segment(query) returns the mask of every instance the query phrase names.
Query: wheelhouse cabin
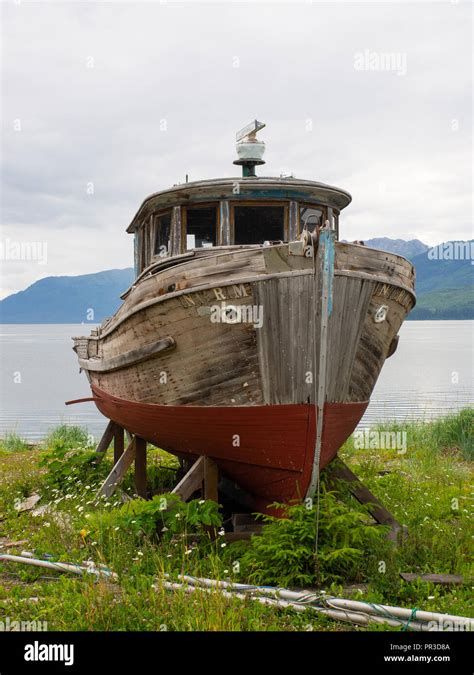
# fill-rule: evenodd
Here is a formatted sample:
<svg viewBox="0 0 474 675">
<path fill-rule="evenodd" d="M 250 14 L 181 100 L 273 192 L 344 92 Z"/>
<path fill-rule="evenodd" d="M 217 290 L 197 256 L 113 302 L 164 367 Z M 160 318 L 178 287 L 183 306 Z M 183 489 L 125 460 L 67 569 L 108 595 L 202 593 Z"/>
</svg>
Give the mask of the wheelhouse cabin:
<svg viewBox="0 0 474 675">
<path fill-rule="evenodd" d="M 343 190 L 316 182 L 287 178 L 266 178 L 244 177 L 212 180 L 186 183 L 152 195 L 144 201 L 127 230 L 135 235 L 135 269 L 137 277 L 150 267 L 166 267 L 179 256 L 206 255 L 208 249 L 248 247 L 295 241 L 304 230 L 312 232 L 328 221 L 339 239 L 339 218 L 341 210 L 351 202 L 351 196 Z"/>
</svg>

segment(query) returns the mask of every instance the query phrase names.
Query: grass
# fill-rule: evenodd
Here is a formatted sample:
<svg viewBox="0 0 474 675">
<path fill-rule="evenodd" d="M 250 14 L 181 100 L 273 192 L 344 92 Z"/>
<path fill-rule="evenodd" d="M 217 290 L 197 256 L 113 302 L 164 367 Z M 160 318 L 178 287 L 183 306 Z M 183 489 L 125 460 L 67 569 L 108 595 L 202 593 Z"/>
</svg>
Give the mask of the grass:
<svg viewBox="0 0 474 675">
<path fill-rule="evenodd" d="M 0 441 L 0 452 L 20 452 L 29 449 L 29 445 L 15 433 L 7 433 L 5 437 Z"/>
<path fill-rule="evenodd" d="M 0 455 L 0 544 L 13 554 L 25 549 L 52 559 L 79 563 L 90 559 L 117 572 L 118 581 L 97 580 L 91 575 L 77 577 L 10 563 L 0 563 L 0 620 L 47 621 L 48 630 L 138 630 L 325 631 L 364 630 L 310 613 L 271 608 L 252 601 L 228 600 L 217 594 L 170 592 L 162 587 L 166 575 L 175 580 L 180 573 L 244 582 L 321 588 L 334 595 L 472 617 L 472 471 L 474 410 L 467 411 L 430 423 L 391 424 L 377 430 L 404 432 L 407 452 L 394 449 L 359 448 L 351 437 L 339 454 L 369 488 L 409 530 L 403 546 L 396 549 L 384 539 L 384 529 L 372 526 L 366 512 L 343 490 L 336 496 L 323 480 L 320 508 L 319 557 L 313 556 L 315 511 L 302 505 L 291 507 L 286 520 L 266 519 L 263 536 L 226 546 L 222 536 L 211 542 L 206 525 L 220 523 L 214 504 L 197 499 L 185 505 L 169 495 L 177 460 L 156 448 L 149 449 L 150 485 L 157 496 L 148 502 L 134 498 L 131 471 L 117 494 L 108 500 L 95 500 L 95 492 L 112 465 L 109 457 L 97 466 L 86 430 L 61 425 L 38 448 L 29 448 L 15 437 L 3 440 Z M 449 587 L 422 582 L 406 583 L 398 576 L 402 572 L 460 574 L 466 583 Z M 41 494 L 40 512 L 17 512 L 14 504 L 35 492 Z"/>
<path fill-rule="evenodd" d="M 87 430 L 78 426 L 62 424 L 50 431 L 44 442 L 47 449 L 58 445 L 62 445 L 67 448 L 70 449 L 78 447 L 88 447 L 92 445 L 92 437 L 88 434 Z"/>
</svg>

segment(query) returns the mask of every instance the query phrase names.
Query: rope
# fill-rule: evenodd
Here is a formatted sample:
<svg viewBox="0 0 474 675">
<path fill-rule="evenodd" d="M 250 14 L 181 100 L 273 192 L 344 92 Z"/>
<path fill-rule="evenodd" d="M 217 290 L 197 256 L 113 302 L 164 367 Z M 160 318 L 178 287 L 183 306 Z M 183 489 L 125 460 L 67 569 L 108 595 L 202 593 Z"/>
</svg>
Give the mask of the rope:
<svg viewBox="0 0 474 675">
<path fill-rule="evenodd" d="M 415 607 L 411 609 L 411 614 L 406 623 L 402 629 L 402 631 L 407 631 L 411 622 L 416 619 L 416 613 L 418 610 L 419 609 Z"/>
<path fill-rule="evenodd" d="M 383 607 L 377 604 L 361 600 L 357 601 L 372 608 L 375 612 L 375 616 L 392 620 L 397 622 L 405 627 L 403 630 L 407 629 L 410 622 L 414 620 L 413 610 L 411 615 L 406 626 L 403 619 L 393 614 Z M 364 612 L 361 610 L 349 610 L 349 611 L 362 614 L 370 620 L 373 615 L 369 613 Z M 330 602 L 330 600 L 326 599 L 325 602 L 326 605 L 334 609 L 342 611 L 340 607 Z"/>
</svg>

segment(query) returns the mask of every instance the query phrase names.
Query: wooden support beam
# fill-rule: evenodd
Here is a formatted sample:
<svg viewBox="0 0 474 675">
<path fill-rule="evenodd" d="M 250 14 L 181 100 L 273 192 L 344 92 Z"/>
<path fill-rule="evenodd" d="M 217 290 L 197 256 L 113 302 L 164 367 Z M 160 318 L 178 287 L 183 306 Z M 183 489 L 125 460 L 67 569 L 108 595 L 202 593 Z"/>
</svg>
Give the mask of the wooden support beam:
<svg viewBox="0 0 474 675">
<path fill-rule="evenodd" d="M 399 533 L 404 532 L 404 528 L 395 518 L 383 505 L 378 499 L 360 480 L 347 466 L 343 461 L 338 458 L 330 465 L 331 476 L 346 482 L 351 493 L 359 503 L 364 504 L 375 521 L 380 524 L 390 526 L 390 531 L 386 538 L 397 543 Z"/>
<path fill-rule="evenodd" d="M 203 480 L 203 498 L 207 500 L 212 500 L 218 503 L 218 466 L 210 457 L 204 457 L 204 462 L 203 471 L 204 475 Z M 213 526 L 206 526 L 206 530 L 211 540 L 215 540 L 217 537 L 217 529 Z"/>
<path fill-rule="evenodd" d="M 191 467 L 185 475 L 172 491 L 174 493 L 180 496 L 183 501 L 187 501 L 195 491 L 201 488 L 204 477 L 204 467 L 205 457 L 201 455 L 196 462 Z"/>
<path fill-rule="evenodd" d="M 120 425 L 115 425 L 114 438 L 114 466 L 118 462 L 124 451 L 124 430 Z"/>
<path fill-rule="evenodd" d="M 135 441 L 136 454 L 135 455 L 135 474 L 134 478 L 135 482 L 135 489 L 137 494 L 145 500 L 147 496 L 147 444 L 145 440 L 136 436 Z"/>
<path fill-rule="evenodd" d="M 261 520 L 259 521 L 253 514 L 249 513 L 232 513 L 232 524 L 234 533 L 244 532 L 252 534 L 260 534 L 263 528 L 264 524 Z"/>
<path fill-rule="evenodd" d="M 136 450 L 135 438 L 133 438 L 125 451 L 115 465 L 107 477 L 99 491 L 96 497 L 110 497 L 124 478 L 126 472 L 131 465 L 135 458 Z"/>
<path fill-rule="evenodd" d="M 200 456 L 193 464 L 182 479 L 175 487 L 172 492 L 179 495 L 186 502 L 196 490 L 202 490 L 203 498 L 218 502 L 218 468 L 215 462 L 209 457 Z"/>
<path fill-rule="evenodd" d="M 209 457 L 204 457 L 204 464 L 203 493 L 203 498 L 207 500 L 212 500 L 218 503 L 218 468 L 216 463 Z"/>
<path fill-rule="evenodd" d="M 226 532 L 223 538 L 226 543 L 230 544 L 235 542 L 244 540 L 249 542 L 253 536 L 259 533 L 251 532 Z"/>
<path fill-rule="evenodd" d="M 96 461 L 101 461 L 114 437 L 115 431 L 117 425 L 113 421 L 109 421 L 109 422 L 98 444 L 95 452 L 99 454 Z"/>
</svg>

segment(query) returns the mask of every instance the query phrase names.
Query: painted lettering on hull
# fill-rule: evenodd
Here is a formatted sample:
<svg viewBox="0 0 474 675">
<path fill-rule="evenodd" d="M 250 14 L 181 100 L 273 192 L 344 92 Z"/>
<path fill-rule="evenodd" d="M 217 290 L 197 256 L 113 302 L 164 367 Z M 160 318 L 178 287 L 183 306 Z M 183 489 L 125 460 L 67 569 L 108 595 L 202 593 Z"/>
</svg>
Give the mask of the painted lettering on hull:
<svg viewBox="0 0 474 675">
<path fill-rule="evenodd" d="M 198 291 L 194 293 L 181 295 L 179 299 L 184 308 L 198 307 L 211 304 L 218 300 L 223 301 L 227 300 L 251 297 L 252 293 L 250 284 L 245 283 L 233 284 L 228 286 L 218 287 L 204 291 Z"/>
</svg>

